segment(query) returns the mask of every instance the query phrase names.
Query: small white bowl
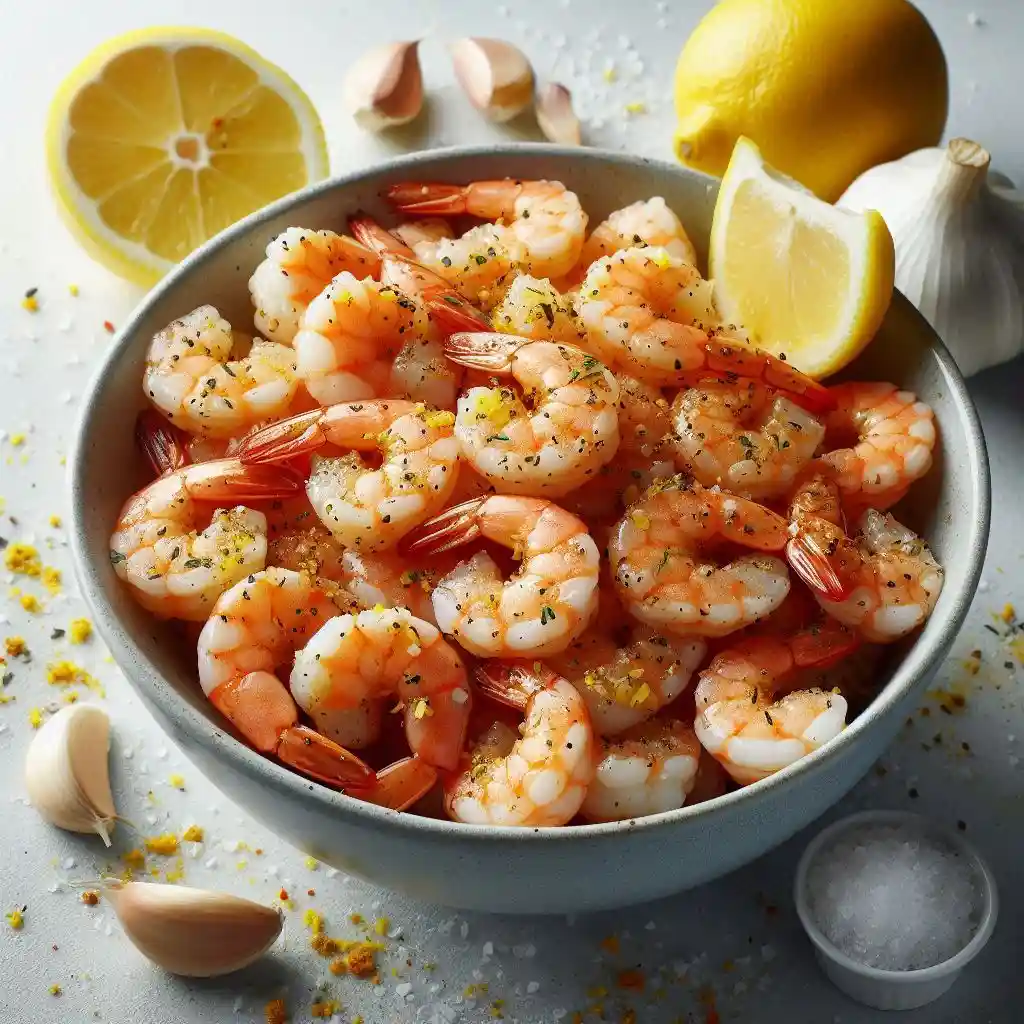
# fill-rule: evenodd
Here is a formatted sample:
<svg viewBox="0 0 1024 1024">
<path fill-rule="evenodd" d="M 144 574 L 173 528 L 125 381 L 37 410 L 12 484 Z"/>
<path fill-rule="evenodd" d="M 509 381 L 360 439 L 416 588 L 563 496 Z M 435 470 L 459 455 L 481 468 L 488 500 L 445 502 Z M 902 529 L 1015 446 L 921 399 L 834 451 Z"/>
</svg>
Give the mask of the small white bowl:
<svg viewBox="0 0 1024 1024">
<path fill-rule="evenodd" d="M 845 994 L 863 1005 L 882 1010 L 903 1010 L 921 1007 L 934 1001 L 948 990 L 963 970 L 985 946 L 993 932 L 998 914 L 997 886 L 992 871 L 976 849 L 958 834 L 936 825 L 919 815 L 900 811 L 865 811 L 841 819 L 819 833 L 807 846 L 798 864 L 795 881 L 795 905 L 802 925 L 814 945 L 816 958 L 827 977 Z M 973 867 L 982 892 L 983 908 L 978 927 L 967 945 L 951 958 L 927 968 L 903 971 L 888 971 L 861 964 L 840 951 L 820 930 L 810 909 L 807 891 L 807 880 L 810 867 L 821 850 L 844 833 L 877 824 L 899 825 L 910 824 L 947 842 L 964 856 Z"/>
</svg>

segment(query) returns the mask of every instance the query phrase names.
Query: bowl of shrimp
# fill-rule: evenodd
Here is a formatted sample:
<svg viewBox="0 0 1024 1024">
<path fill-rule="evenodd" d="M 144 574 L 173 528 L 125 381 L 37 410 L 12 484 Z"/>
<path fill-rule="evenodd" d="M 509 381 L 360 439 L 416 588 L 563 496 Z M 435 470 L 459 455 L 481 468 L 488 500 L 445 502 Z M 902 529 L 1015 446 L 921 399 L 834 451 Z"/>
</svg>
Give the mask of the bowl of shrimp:
<svg viewBox="0 0 1024 1024">
<path fill-rule="evenodd" d="M 817 381 L 755 347 L 715 313 L 713 285 L 701 275 L 718 183 L 690 170 L 619 153 L 524 145 L 421 153 L 317 184 L 235 224 L 184 261 L 151 292 L 118 335 L 86 398 L 71 464 L 74 554 L 83 591 L 112 654 L 162 726 L 214 783 L 266 825 L 318 860 L 427 902 L 494 911 L 561 913 L 637 903 L 691 887 L 741 866 L 785 840 L 840 800 L 882 754 L 948 652 L 977 587 L 989 528 L 988 470 L 980 425 L 953 360 L 926 323 L 898 293 L 877 338 L 837 380 Z"/>
</svg>

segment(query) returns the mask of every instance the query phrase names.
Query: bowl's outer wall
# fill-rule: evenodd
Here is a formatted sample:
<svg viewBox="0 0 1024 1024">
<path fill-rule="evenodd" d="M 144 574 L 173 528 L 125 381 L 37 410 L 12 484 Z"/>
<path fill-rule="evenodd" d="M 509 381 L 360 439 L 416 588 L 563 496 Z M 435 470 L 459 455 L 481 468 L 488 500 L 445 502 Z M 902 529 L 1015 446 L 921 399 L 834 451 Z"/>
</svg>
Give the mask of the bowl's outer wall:
<svg viewBox="0 0 1024 1024">
<path fill-rule="evenodd" d="M 679 891 L 738 867 L 782 841 L 826 810 L 858 781 L 891 740 L 914 700 L 947 653 L 977 585 L 988 529 L 987 464 L 977 418 L 951 360 L 921 317 L 897 294 L 882 333 L 847 376 L 894 380 L 931 402 L 942 428 L 937 469 L 912 492 L 905 517 L 928 536 L 947 574 L 937 610 L 876 701 L 837 742 L 768 781 L 710 804 L 632 823 L 540 832 L 475 829 L 400 815 L 357 803 L 307 782 L 238 744 L 196 686 L 194 651 L 135 604 L 118 582 L 108 562 L 109 531 L 126 496 L 147 479 L 133 442 L 134 417 L 144 403 L 140 385 L 148 339 L 169 321 L 204 303 L 212 303 L 241 330 L 252 322 L 246 282 L 271 238 L 289 225 L 344 230 L 347 217 L 359 209 L 392 220 L 380 193 L 391 182 L 410 179 L 460 181 L 507 176 L 560 179 L 579 194 L 593 222 L 635 199 L 661 194 L 681 216 L 703 260 L 716 191 L 716 181 L 679 168 L 624 155 L 533 146 L 499 151 L 442 151 L 404 159 L 372 172 L 321 184 L 231 228 L 190 258 L 149 295 L 119 336 L 87 399 L 71 470 L 74 550 L 83 590 L 115 658 L 161 723 L 207 775 L 260 820 L 318 859 L 424 900 L 494 911 L 567 912 L 632 903 Z"/>
</svg>

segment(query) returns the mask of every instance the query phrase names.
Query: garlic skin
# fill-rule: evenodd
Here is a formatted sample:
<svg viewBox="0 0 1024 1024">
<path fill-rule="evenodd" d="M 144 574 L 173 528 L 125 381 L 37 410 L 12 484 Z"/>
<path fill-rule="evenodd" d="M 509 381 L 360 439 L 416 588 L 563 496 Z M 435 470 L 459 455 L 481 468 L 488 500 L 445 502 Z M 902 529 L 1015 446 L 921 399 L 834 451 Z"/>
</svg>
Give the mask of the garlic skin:
<svg viewBox="0 0 1024 1024">
<path fill-rule="evenodd" d="M 946 148 L 928 148 L 868 170 L 852 183 L 836 204 L 855 211 L 873 209 L 881 213 L 894 239 L 896 258 L 895 284 L 928 320 L 951 351 L 965 377 L 1013 358 L 1024 351 L 1024 197 L 1001 175 L 989 172 L 990 154 L 975 142 L 962 138 L 951 140 Z"/>
<path fill-rule="evenodd" d="M 501 40 L 485 38 L 463 38 L 451 44 L 449 50 L 456 77 L 472 103 L 492 121 L 500 123 L 508 121 L 529 107 L 533 100 L 534 74 L 528 59 L 517 47 Z"/>
<path fill-rule="evenodd" d="M 215 977 L 242 969 L 261 957 L 279 936 L 283 926 L 283 916 L 278 910 L 225 893 L 167 884 L 129 882 L 114 882 L 106 886 L 105 894 L 112 904 L 128 938 L 146 958 L 173 974 L 189 977 Z"/>
<path fill-rule="evenodd" d="M 560 144 L 577 146 L 581 145 L 581 125 L 573 109 L 570 90 L 558 83 L 551 82 L 542 87 L 537 93 L 535 111 L 539 127 L 549 141 Z"/>
<path fill-rule="evenodd" d="M 29 799 L 38 812 L 53 825 L 73 832 L 98 834 L 108 848 L 111 844 L 110 834 L 117 816 L 110 787 L 108 764 L 110 722 L 105 712 L 93 704 L 76 704 L 61 709 L 42 725 L 29 746 L 25 759 L 24 776 Z"/>
<path fill-rule="evenodd" d="M 377 132 L 412 121 L 421 112 L 424 94 L 421 70 L 418 57 L 418 40 L 387 44 L 367 52 L 350 67 L 346 75 L 343 90 L 346 103 L 355 120 L 365 130 Z"/>
</svg>

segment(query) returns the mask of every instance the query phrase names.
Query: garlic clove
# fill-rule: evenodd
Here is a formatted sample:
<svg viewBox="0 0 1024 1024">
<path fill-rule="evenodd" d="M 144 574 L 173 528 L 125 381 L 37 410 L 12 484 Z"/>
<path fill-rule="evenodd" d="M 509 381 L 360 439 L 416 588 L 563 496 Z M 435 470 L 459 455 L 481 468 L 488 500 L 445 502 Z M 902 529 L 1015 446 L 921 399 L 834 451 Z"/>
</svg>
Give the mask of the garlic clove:
<svg viewBox="0 0 1024 1024">
<path fill-rule="evenodd" d="M 144 956 L 170 973 L 191 977 L 215 977 L 242 969 L 263 955 L 280 935 L 284 919 L 278 910 L 225 893 L 167 884 L 129 882 L 115 882 L 107 886 L 106 893 L 129 939 Z"/>
<path fill-rule="evenodd" d="M 515 45 L 496 39 L 471 37 L 458 40 L 450 45 L 449 49 L 456 77 L 473 104 L 492 121 L 505 122 L 518 115 L 530 105 L 533 99 L 534 75 L 527 57 Z"/>
<path fill-rule="evenodd" d="M 110 723 L 105 711 L 92 704 L 76 704 L 62 709 L 46 721 L 32 740 L 26 755 L 24 775 L 30 801 L 40 814 L 53 825 L 73 832 L 98 834 L 107 846 L 111 846 L 110 835 L 116 815 L 109 781 L 108 760 Z"/>
<path fill-rule="evenodd" d="M 545 137 L 550 141 L 567 145 L 581 145 L 581 125 L 573 109 L 570 90 L 558 83 L 547 83 L 537 94 L 535 111 L 538 123 Z"/>
<path fill-rule="evenodd" d="M 354 118 L 360 126 L 369 131 L 377 131 L 411 122 L 422 110 L 424 90 L 418 55 L 418 41 L 390 43 L 376 48 L 363 55 L 348 70 L 343 89 L 346 102 Z"/>
</svg>

